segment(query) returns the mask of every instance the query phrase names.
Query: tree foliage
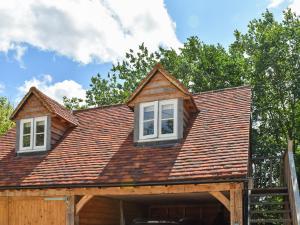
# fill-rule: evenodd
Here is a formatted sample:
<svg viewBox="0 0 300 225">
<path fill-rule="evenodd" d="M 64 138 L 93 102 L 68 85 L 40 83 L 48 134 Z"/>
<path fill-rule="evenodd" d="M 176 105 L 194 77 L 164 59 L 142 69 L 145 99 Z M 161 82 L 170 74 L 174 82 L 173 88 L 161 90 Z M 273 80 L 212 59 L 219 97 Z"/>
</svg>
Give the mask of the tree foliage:
<svg viewBox="0 0 300 225">
<path fill-rule="evenodd" d="M 4 97 L 0 97 L 0 136 L 6 133 L 6 132 L 15 124 L 9 119 L 11 114 L 13 111 L 13 106 L 9 103 L 8 99 Z"/>
<path fill-rule="evenodd" d="M 284 18 L 282 22 L 277 22 L 269 11 L 265 12 L 260 19 L 255 19 L 249 24 L 247 33 L 243 34 L 237 31 L 235 33 L 236 39 L 235 43 L 231 46 L 232 51 L 239 52 L 243 57 L 246 65 L 248 65 L 246 78 L 253 88 L 253 109 L 252 113 L 253 119 L 253 149 L 261 154 L 264 152 L 269 153 L 285 149 L 287 145 L 287 139 L 295 140 L 295 144 L 299 143 L 300 133 L 300 70 L 299 66 L 300 62 L 300 25 L 299 18 L 288 9 L 284 14 Z"/>
</svg>

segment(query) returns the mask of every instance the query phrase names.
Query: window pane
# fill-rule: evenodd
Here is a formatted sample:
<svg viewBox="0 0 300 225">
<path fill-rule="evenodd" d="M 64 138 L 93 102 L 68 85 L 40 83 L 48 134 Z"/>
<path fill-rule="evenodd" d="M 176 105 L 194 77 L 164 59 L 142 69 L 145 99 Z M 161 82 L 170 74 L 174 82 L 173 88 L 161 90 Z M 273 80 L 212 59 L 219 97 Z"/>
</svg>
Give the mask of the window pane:
<svg viewBox="0 0 300 225">
<path fill-rule="evenodd" d="M 26 147 L 30 147 L 30 139 L 31 135 L 24 135 L 23 138 L 23 147 L 25 148 Z"/>
<path fill-rule="evenodd" d="M 23 134 L 30 134 L 31 132 L 31 122 L 26 122 L 28 123 L 24 123 L 23 126 Z"/>
<path fill-rule="evenodd" d="M 37 134 L 36 137 L 36 144 L 35 142 L 36 146 L 44 146 L 44 134 Z"/>
<path fill-rule="evenodd" d="M 170 120 L 162 120 L 161 123 L 161 133 L 164 134 L 172 134 L 174 131 L 174 120 L 172 119 L 168 119 Z"/>
<path fill-rule="evenodd" d="M 40 121 L 36 122 L 36 133 L 44 133 L 45 129 L 45 121 Z"/>
<path fill-rule="evenodd" d="M 148 107 L 144 107 L 144 120 L 149 120 L 154 119 L 154 106 L 146 106 Z"/>
<path fill-rule="evenodd" d="M 162 119 L 174 118 L 174 105 L 172 104 L 165 104 L 167 105 L 162 105 Z"/>
<path fill-rule="evenodd" d="M 148 121 L 143 123 L 144 125 L 143 134 L 144 136 L 149 135 L 153 135 L 154 133 L 154 121 L 152 120 L 153 121 Z"/>
</svg>

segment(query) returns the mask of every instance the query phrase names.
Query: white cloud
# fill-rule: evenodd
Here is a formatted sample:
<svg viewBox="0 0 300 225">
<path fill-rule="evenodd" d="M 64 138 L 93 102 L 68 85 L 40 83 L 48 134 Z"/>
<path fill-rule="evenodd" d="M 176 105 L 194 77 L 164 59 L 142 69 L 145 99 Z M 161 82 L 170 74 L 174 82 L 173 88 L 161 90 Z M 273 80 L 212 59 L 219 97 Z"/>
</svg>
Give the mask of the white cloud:
<svg viewBox="0 0 300 225">
<path fill-rule="evenodd" d="M 269 2 L 268 8 L 276 8 L 282 4 L 285 3 L 289 3 L 288 7 L 292 9 L 292 11 L 299 15 L 300 13 L 300 0 L 270 0 L 270 4 Z"/>
<path fill-rule="evenodd" d="M 134 49 L 143 42 L 151 50 L 156 50 L 159 45 L 176 48 L 182 45 L 177 38 L 175 32 L 175 24 L 170 17 L 164 4 L 163 0 L 88 0 L 25 0 L 11 0 L 9 1 L 0 1 L 0 51 L 7 52 L 12 49 L 12 46 L 19 46 L 25 43 L 36 47 L 42 50 L 53 51 L 59 54 L 70 57 L 72 59 L 85 64 L 93 61 L 104 62 L 114 61 L 123 56 L 126 51 L 130 48 Z M 25 51 L 21 51 L 17 56 L 22 56 Z"/>
<path fill-rule="evenodd" d="M 271 0 L 268 6 L 268 8 L 275 8 L 282 4 L 282 3 L 286 1 L 287 0 Z"/>
<path fill-rule="evenodd" d="M 3 93 L 5 89 L 5 85 L 2 83 L 0 83 L 0 93 Z"/>
<path fill-rule="evenodd" d="M 18 62 L 19 62 L 20 67 L 24 69 L 25 69 L 25 66 L 23 60 L 23 56 L 25 53 L 27 49 L 27 47 L 20 44 L 11 43 L 10 47 L 9 45 L 9 50 L 14 52 L 13 58 Z"/>
<path fill-rule="evenodd" d="M 289 6 L 292 10 L 294 12 L 298 14 L 299 16 L 300 14 L 300 0 L 293 0 L 291 4 Z"/>
<path fill-rule="evenodd" d="M 74 97 L 85 99 L 85 89 L 78 83 L 73 80 L 66 80 L 59 82 L 53 83 L 53 79 L 51 75 L 46 74 L 46 75 L 41 76 L 39 79 L 35 77 L 29 80 L 26 80 L 23 85 L 18 88 L 19 94 L 17 101 L 18 101 L 27 93 L 30 88 L 30 87 L 34 86 L 44 93 L 48 96 L 61 103 L 63 103 L 63 97 L 65 96 L 69 98 Z"/>
</svg>

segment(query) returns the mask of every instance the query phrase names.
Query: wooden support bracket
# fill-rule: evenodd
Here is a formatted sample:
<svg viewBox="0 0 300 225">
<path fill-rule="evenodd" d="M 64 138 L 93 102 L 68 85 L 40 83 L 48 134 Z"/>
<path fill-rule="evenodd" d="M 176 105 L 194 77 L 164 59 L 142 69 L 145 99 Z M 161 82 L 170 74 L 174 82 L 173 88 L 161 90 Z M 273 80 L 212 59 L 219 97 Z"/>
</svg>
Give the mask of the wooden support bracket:
<svg viewBox="0 0 300 225">
<path fill-rule="evenodd" d="M 76 205 L 76 215 L 80 214 L 79 213 L 87 202 L 88 202 L 95 196 L 93 195 L 84 195 L 79 201 Z"/>
<path fill-rule="evenodd" d="M 218 191 L 214 192 L 209 192 L 209 193 L 224 205 L 229 212 L 230 212 L 230 201 L 225 195 Z"/>
</svg>

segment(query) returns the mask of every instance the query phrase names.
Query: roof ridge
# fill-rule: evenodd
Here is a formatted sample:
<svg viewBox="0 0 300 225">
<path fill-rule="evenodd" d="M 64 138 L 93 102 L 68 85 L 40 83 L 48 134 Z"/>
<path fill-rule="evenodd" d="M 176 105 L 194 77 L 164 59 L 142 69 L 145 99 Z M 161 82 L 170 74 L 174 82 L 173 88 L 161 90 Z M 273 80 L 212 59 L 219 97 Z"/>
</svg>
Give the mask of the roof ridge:
<svg viewBox="0 0 300 225">
<path fill-rule="evenodd" d="M 247 88 L 251 88 L 251 85 L 244 85 L 240 86 L 230 87 L 218 89 L 205 91 L 195 93 L 191 94 L 194 96 L 197 95 L 206 94 L 220 92 L 229 90 L 242 89 Z"/>
<path fill-rule="evenodd" d="M 122 106 L 126 106 L 126 104 L 124 103 L 115 103 L 117 104 L 106 105 L 91 107 L 92 108 L 78 109 L 72 110 L 73 113 L 79 113 L 83 111 L 87 111 L 100 109 L 114 107 Z"/>
</svg>

